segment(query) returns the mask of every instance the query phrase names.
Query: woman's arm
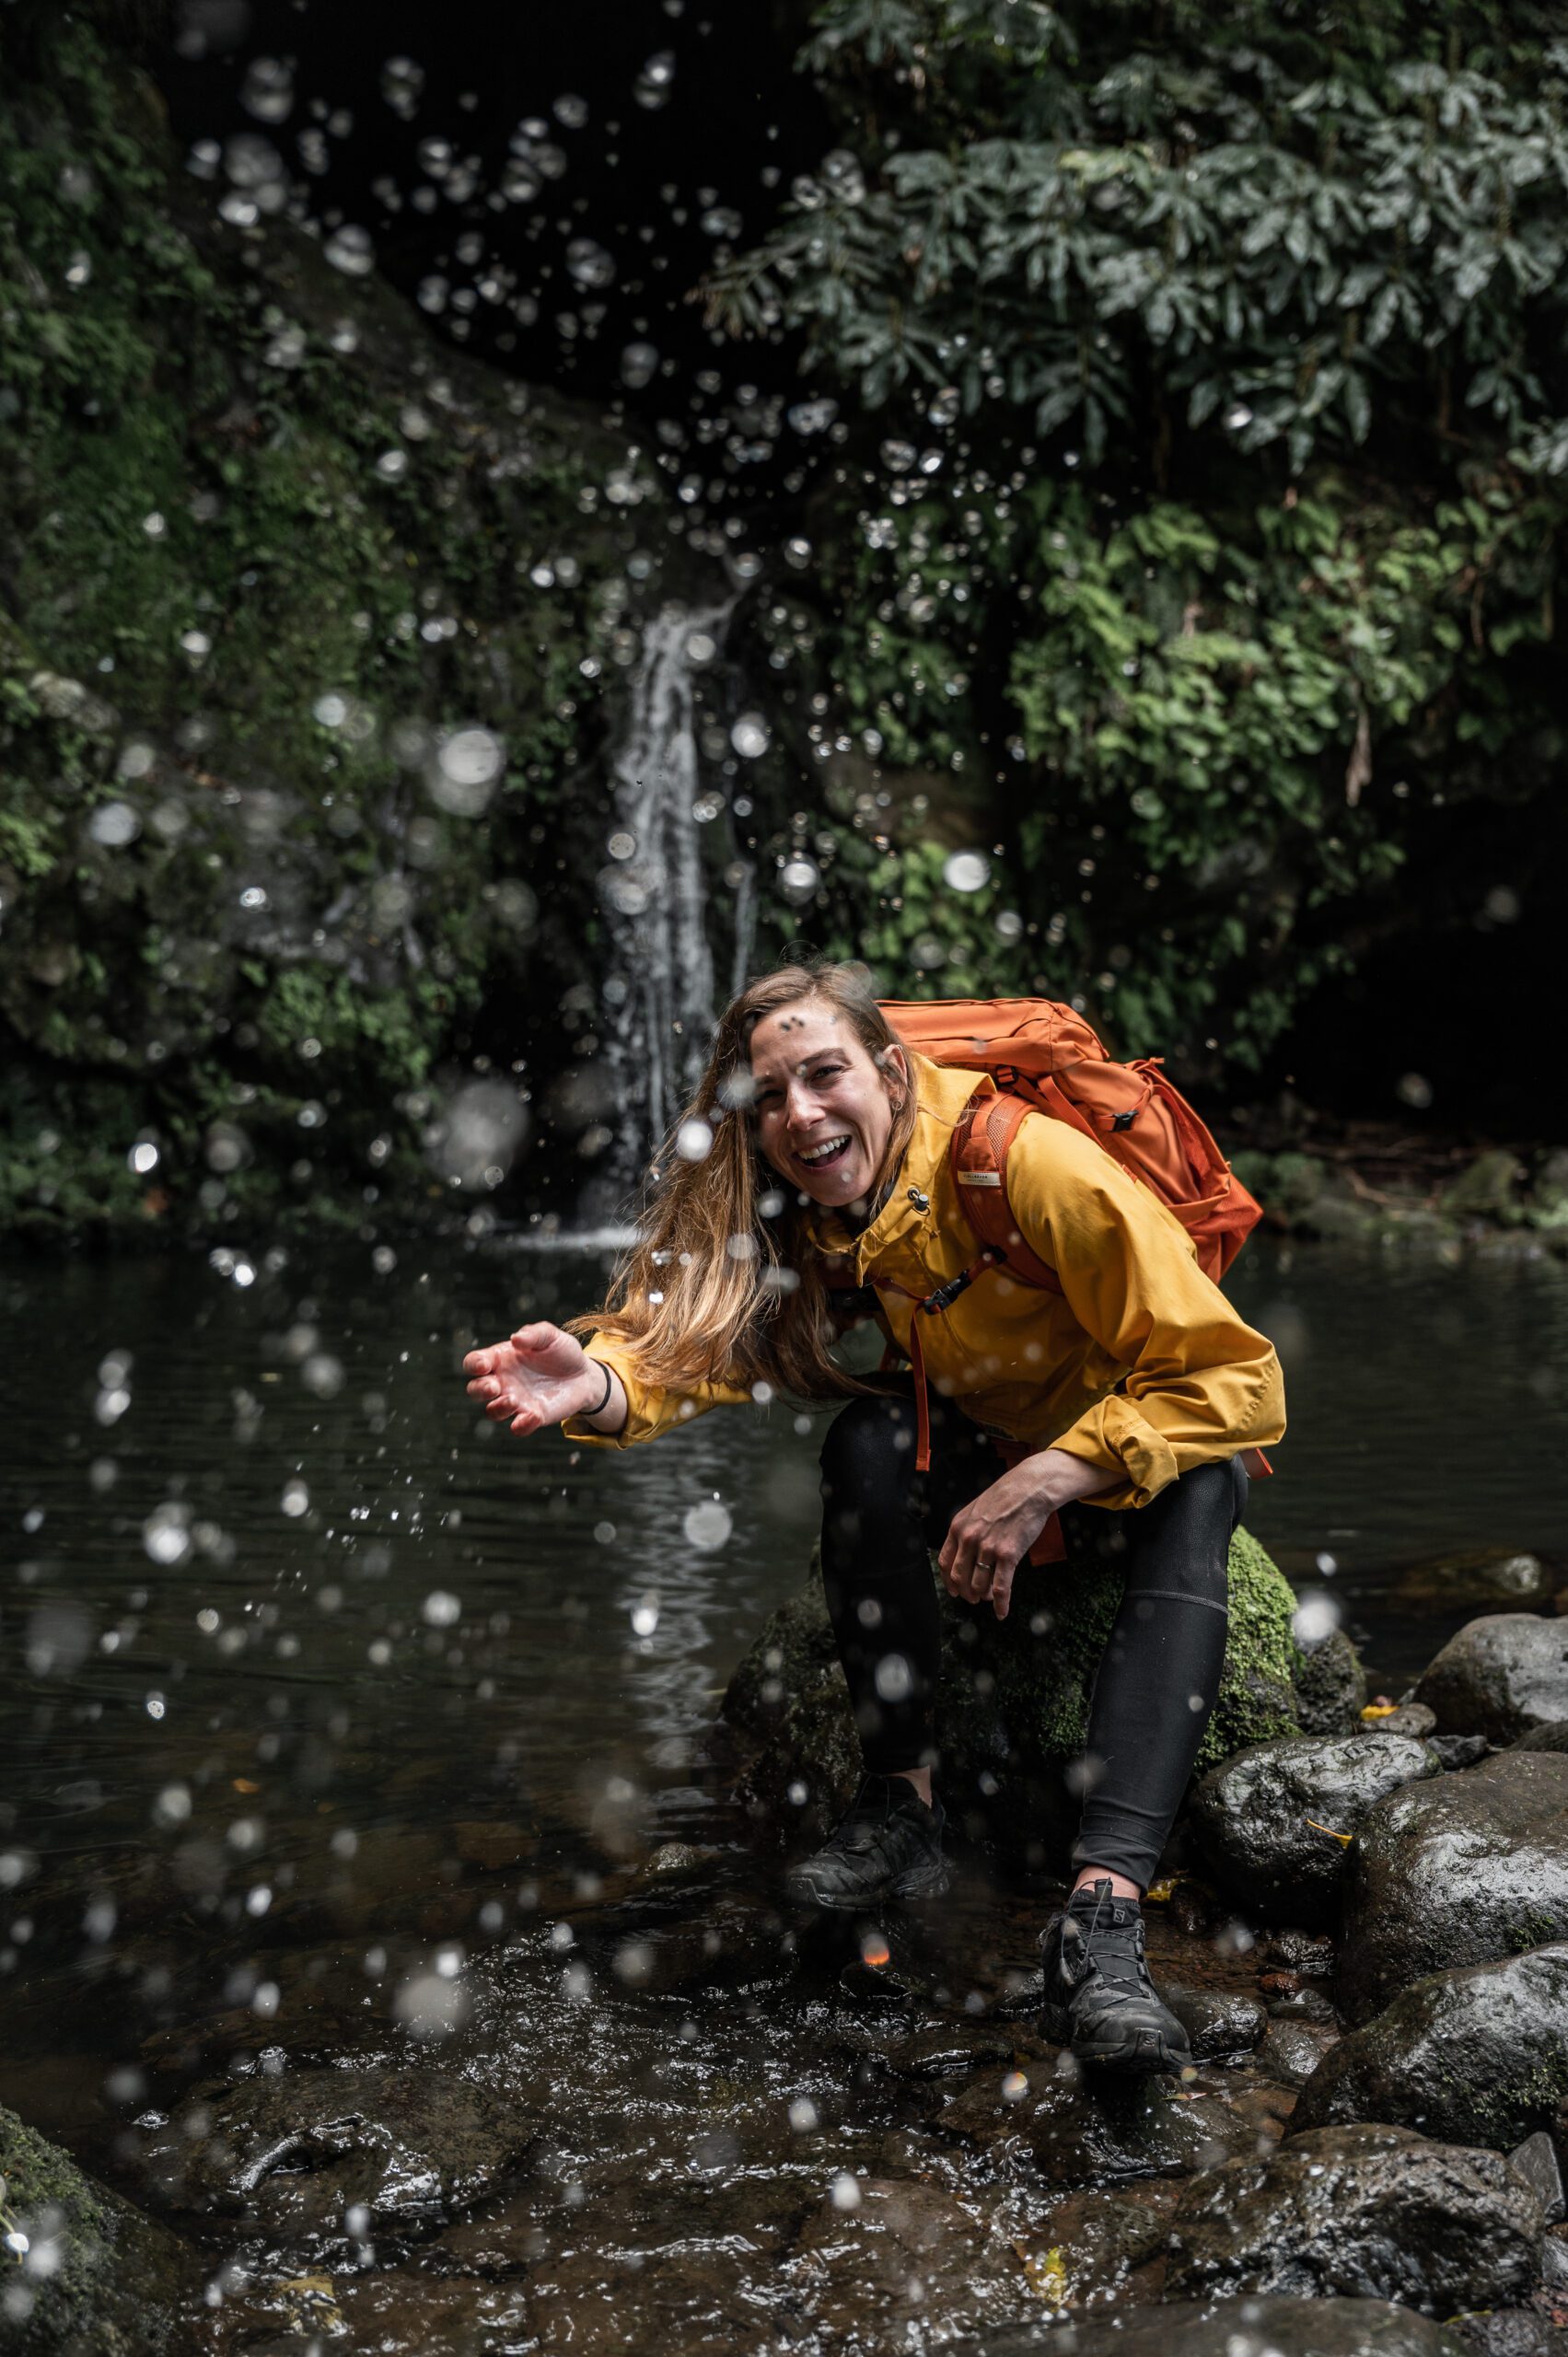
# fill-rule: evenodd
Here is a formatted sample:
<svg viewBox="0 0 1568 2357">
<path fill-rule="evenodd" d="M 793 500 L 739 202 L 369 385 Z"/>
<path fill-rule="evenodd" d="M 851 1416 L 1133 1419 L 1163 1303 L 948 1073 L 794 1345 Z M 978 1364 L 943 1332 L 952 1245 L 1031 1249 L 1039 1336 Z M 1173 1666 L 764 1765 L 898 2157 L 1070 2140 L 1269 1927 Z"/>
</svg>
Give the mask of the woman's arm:
<svg viewBox="0 0 1568 2357">
<path fill-rule="evenodd" d="M 711 1380 L 677 1392 L 645 1382 L 636 1372 L 634 1345 L 621 1337 L 594 1334 L 591 1353 L 561 1328 L 543 1321 L 519 1329 L 505 1342 L 469 1353 L 463 1363 L 470 1396 L 482 1401 L 486 1416 L 522 1436 L 558 1422 L 568 1439 L 620 1448 L 650 1439 L 717 1404 L 748 1404 L 751 1393 L 739 1384 Z M 610 1389 L 605 1398 L 606 1369 Z"/>
<path fill-rule="evenodd" d="M 1087 1407 L 1052 1446 L 1102 1471 L 1109 1487 L 1093 1494 L 1109 1507 L 1140 1506 L 1191 1468 L 1279 1440 L 1285 1430 L 1283 1380 L 1273 1347 L 1238 1316 L 1222 1291 L 1199 1267 L 1185 1231 L 1167 1208 L 1092 1142 L 1064 1125 L 1043 1117 L 1023 1123 L 1007 1163 L 1008 1199 L 1023 1238 L 1056 1271 L 1068 1308 L 1125 1376 L 1121 1387 Z"/>
</svg>

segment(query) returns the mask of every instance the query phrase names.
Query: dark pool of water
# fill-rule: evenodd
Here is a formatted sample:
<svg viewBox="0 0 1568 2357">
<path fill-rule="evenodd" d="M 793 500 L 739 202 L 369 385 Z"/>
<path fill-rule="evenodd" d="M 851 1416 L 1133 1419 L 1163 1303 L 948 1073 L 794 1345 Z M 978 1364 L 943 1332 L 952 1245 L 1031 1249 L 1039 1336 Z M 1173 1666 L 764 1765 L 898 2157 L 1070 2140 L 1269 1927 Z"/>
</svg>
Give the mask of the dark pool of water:
<svg viewBox="0 0 1568 2357">
<path fill-rule="evenodd" d="M 474 1248 L 405 1246 L 377 1267 L 369 1250 L 12 1266 L 0 1278 L 0 1355 L 6 1369 L 0 1741 L 0 1986 L 7 1994 L 0 2096 L 110 2173 L 132 2173 L 123 2125 L 153 2087 L 186 2083 L 236 2048 L 341 2048 L 349 2022 L 386 2029 L 397 1991 L 442 1955 L 511 1948 L 550 1961 L 549 1922 L 602 1935 L 652 1849 L 676 1839 L 707 1852 L 711 1888 L 737 1907 L 756 1883 L 706 1740 L 725 1678 L 771 1608 L 800 1584 L 815 1528 L 820 1418 L 722 1411 L 645 1449 L 574 1451 L 556 1434 L 520 1443 L 475 1416 L 458 1371 L 463 1351 L 521 1320 L 591 1306 L 608 1260 L 528 1253 L 494 1241 Z M 1411 1675 L 1455 1624 L 1411 1620 L 1389 1600 L 1395 1573 L 1425 1554 L 1491 1545 L 1561 1550 L 1568 1525 L 1568 1270 L 1557 1262 L 1443 1261 L 1262 1245 L 1244 1256 L 1230 1288 L 1286 1363 L 1292 1432 L 1253 1496 L 1252 1526 L 1298 1579 L 1330 1590 L 1390 1678 Z M 595 2104 L 632 2103 L 647 2057 L 595 2043 Z M 991 1968 L 1016 1933 L 1017 1895 L 992 1894 Z M 607 2219 L 600 2274 L 616 2272 Z M 592 2258 L 591 2220 L 573 2226 Z"/>
</svg>

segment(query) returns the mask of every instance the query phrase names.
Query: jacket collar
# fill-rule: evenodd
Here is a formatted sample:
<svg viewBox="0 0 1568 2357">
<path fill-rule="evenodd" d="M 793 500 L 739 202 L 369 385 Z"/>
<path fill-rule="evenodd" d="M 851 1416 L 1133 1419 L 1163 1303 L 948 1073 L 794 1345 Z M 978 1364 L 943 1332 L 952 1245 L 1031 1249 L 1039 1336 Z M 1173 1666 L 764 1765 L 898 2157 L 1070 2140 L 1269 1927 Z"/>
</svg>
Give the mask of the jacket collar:
<svg viewBox="0 0 1568 2357">
<path fill-rule="evenodd" d="M 805 1214 L 805 1234 L 822 1252 L 847 1259 L 854 1283 L 864 1283 L 865 1273 L 894 1245 L 918 1242 L 935 1226 L 950 1190 L 948 1160 L 952 1133 L 975 1093 L 995 1094 L 995 1084 L 988 1074 L 940 1065 L 912 1049 L 907 1050 L 915 1084 L 917 1103 L 915 1126 L 887 1200 L 874 1220 L 856 1235 L 834 1210 L 814 1207 Z"/>
</svg>

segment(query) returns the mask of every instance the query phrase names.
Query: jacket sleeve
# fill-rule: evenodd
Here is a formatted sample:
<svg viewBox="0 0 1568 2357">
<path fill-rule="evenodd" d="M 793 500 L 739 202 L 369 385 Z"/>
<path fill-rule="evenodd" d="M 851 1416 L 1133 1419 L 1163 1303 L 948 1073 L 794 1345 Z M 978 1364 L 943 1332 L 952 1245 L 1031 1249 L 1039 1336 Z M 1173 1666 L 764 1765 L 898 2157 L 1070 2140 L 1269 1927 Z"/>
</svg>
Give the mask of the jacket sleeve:
<svg viewBox="0 0 1568 2357">
<path fill-rule="evenodd" d="M 1141 1507 L 1189 1469 L 1280 1440 L 1285 1429 L 1283 1377 L 1273 1346 L 1240 1318 L 1218 1285 L 1201 1271 L 1187 1232 L 1164 1204 L 1086 1137 L 1042 1116 L 1023 1123 L 1007 1159 L 1007 1197 L 1022 1237 L 1056 1272 L 1072 1316 L 1123 1374 L 1119 1387 L 1094 1402 L 1051 1445 L 1118 1478 L 1091 1502 L 1105 1507 Z"/>
<path fill-rule="evenodd" d="M 587 1357 L 612 1368 L 622 1383 L 628 1402 L 627 1419 L 620 1433 L 610 1434 L 597 1431 L 579 1416 L 564 1420 L 560 1430 L 575 1443 L 623 1448 L 651 1439 L 719 1405 L 749 1405 L 752 1394 L 741 1384 L 720 1380 L 705 1382 L 686 1390 L 666 1389 L 645 1381 L 637 1375 L 634 1346 L 629 1340 L 598 1332 L 585 1346 Z"/>
</svg>

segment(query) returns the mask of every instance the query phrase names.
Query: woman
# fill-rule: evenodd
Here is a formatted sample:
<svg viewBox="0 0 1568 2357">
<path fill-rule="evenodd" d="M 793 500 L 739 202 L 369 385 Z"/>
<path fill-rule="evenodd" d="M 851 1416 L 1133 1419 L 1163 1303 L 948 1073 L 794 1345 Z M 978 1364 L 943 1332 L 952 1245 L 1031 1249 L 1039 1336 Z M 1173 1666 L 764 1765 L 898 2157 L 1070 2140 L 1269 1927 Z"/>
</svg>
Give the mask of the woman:
<svg viewBox="0 0 1568 2357">
<path fill-rule="evenodd" d="M 853 1910 L 943 1887 L 943 1810 L 932 1793 L 940 1626 L 929 1548 L 950 1595 L 1006 1616 L 1018 1567 L 1054 1515 L 1067 1555 L 1115 1558 L 1125 1589 L 1092 1696 L 1074 1892 L 1044 1933 L 1047 1993 L 1080 2059 L 1124 2069 L 1177 2068 L 1190 2059 L 1187 2038 L 1149 1981 L 1139 1905 L 1187 1783 L 1217 1690 L 1225 1644 L 1227 1548 L 1248 1492 L 1239 1453 L 1283 1433 L 1282 1382 L 1275 1354 L 1202 1271 L 1175 1216 L 1088 1138 L 1043 1116 L 1026 1119 L 1008 1158 L 1007 1198 L 1025 1243 L 1058 1274 L 1060 1296 L 988 1272 L 921 1328 L 930 1400 L 929 1472 L 915 1471 L 915 1408 L 907 1375 L 856 1378 L 832 1363 L 831 1262 L 853 1291 L 877 1278 L 879 1319 L 907 1354 L 914 1303 L 962 1271 L 975 1251 L 948 1170 L 948 1139 L 983 1077 L 932 1063 L 892 1033 L 855 967 L 790 966 L 752 984 L 725 1011 L 695 1102 L 675 1134 L 648 1220 L 598 1316 L 529 1326 L 464 1360 L 470 1395 L 519 1435 L 559 1422 L 571 1439 L 628 1446 L 721 1402 L 848 1397 L 821 1449 L 825 1593 L 862 1740 L 865 1772 L 853 1805 L 822 1848 L 790 1874 L 796 1898 Z"/>
</svg>

